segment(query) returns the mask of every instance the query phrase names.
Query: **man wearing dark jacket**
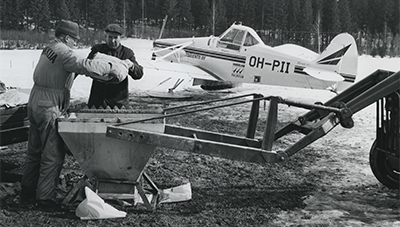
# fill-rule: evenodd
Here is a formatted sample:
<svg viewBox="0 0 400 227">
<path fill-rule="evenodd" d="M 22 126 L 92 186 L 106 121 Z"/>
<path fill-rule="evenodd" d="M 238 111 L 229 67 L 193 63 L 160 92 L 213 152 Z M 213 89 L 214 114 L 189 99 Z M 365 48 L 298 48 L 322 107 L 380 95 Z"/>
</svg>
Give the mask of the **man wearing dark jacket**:
<svg viewBox="0 0 400 227">
<path fill-rule="evenodd" d="M 121 37 L 123 33 L 123 28 L 117 24 L 109 24 L 105 30 L 105 34 L 106 42 L 101 44 L 94 45 L 91 49 L 88 58 L 93 59 L 97 52 L 116 57 L 122 60 L 128 59 L 134 63 L 134 66 L 130 68 L 128 74 L 135 80 L 141 79 L 143 75 L 143 67 L 137 62 L 133 51 L 127 47 L 121 44 Z M 117 84 L 106 83 L 93 80 L 89 99 L 88 106 L 97 108 L 101 107 L 106 108 L 108 105 L 112 108 L 116 107 L 120 108 L 129 104 L 128 77 L 124 80 Z"/>
</svg>

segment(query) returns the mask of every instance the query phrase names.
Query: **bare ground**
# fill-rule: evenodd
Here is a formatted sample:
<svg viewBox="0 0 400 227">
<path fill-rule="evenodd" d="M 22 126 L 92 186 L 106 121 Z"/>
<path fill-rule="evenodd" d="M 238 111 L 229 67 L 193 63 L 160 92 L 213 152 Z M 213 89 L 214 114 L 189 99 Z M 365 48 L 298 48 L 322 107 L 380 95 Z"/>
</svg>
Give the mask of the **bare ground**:
<svg viewBox="0 0 400 227">
<path fill-rule="evenodd" d="M 293 156 L 285 164 L 255 164 L 223 159 L 163 148 L 158 148 L 144 170 L 161 189 L 179 185 L 187 182 L 191 183 L 193 196 L 190 201 L 178 203 L 160 204 L 154 212 L 147 211 L 143 206 L 127 207 L 111 204 L 115 207 L 128 213 L 127 218 L 83 221 L 76 217 L 73 210 L 64 210 L 48 211 L 13 206 L 12 201 L 16 199 L 20 189 L 19 178 L 22 172 L 26 142 L 10 145 L 1 149 L 2 173 L 13 174 L 14 183 L 2 183 L 0 226 L 400 226 L 400 191 L 387 189 L 376 180 L 369 168 L 368 154 L 375 137 L 375 120 L 373 108 L 368 108 L 354 115 L 355 127 L 351 129 L 344 129 L 339 126 L 324 137 L 308 146 Z M 245 135 L 250 105 L 223 108 L 170 119 L 168 123 L 242 136 Z M 72 156 L 67 156 L 62 175 L 66 181 L 68 188 L 83 174 Z M 305 111 L 280 105 L 278 119 L 280 127 L 294 119 Z M 275 142 L 274 149 L 282 151 L 302 137 L 296 133 L 292 133 Z M 170 104 L 175 105 L 229 96 L 229 92 L 205 96 L 196 96 L 191 99 Z M 262 111 L 258 127 L 256 137 L 262 138 L 267 111 Z"/>
</svg>

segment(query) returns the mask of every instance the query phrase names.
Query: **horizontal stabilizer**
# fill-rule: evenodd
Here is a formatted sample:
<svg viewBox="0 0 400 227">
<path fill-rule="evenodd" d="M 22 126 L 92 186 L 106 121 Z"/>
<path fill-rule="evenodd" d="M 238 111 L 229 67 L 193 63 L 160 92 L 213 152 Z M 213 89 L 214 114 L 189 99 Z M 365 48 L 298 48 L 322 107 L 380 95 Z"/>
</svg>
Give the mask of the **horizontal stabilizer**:
<svg viewBox="0 0 400 227">
<path fill-rule="evenodd" d="M 344 81 L 344 79 L 342 76 L 335 72 L 326 70 L 313 68 L 309 67 L 307 67 L 302 70 L 305 72 L 309 75 L 317 79 L 327 81 L 336 81 L 334 82 Z"/>
</svg>

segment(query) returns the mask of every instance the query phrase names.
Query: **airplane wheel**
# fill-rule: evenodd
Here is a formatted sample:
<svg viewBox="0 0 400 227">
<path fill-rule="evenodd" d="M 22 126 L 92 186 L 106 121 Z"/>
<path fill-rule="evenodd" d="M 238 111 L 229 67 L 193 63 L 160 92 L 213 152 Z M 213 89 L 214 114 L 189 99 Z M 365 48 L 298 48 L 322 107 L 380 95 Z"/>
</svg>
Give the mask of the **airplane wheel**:
<svg viewBox="0 0 400 227">
<path fill-rule="evenodd" d="M 203 85 L 199 86 L 204 90 L 211 91 L 219 90 L 230 89 L 235 87 L 236 86 L 233 82 L 223 81 L 206 81 Z"/>
<path fill-rule="evenodd" d="M 400 172 L 395 170 L 395 169 L 392 164 L 396 162 L 391 162 L 384 152 L 378 150 L 376 146 L 377 142 L 375 141 L 372 146 L 370 152 L 370 166 L 375 177 L 383 184 L 389 188 L 394 189 L 399 189 L 400 187 Z"/>
</svg>

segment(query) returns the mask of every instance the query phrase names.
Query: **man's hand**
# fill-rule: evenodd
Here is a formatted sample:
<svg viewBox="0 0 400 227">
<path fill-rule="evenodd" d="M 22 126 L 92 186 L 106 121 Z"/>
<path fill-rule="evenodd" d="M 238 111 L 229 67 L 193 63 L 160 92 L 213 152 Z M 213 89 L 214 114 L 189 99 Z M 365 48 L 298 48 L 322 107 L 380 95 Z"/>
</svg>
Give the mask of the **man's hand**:
<svg viewBox="0 0 400 227">
<path fill-rule="evenodd" d="M 116 78 L 119 81 L 121 81 L 125 79 L 127 75 L 127 70 L 126 65 L 121 62 L 121 64 L 114 62 L 109 64 L 111 65 L 111 67 L 109 75 L 111 78 L 112 76 L 113 82 Z"/>
<path fill-rule="evenodd" d="M 134 66 L 134 63 L 128 59 L 124 60 L 121 61 L 121 62 L 127 69 L 127 70 Z"/>
<path fill-rule="evenodd" d="M 113 56 L 108 55 L 100 53 L 97 53 L 93 59 L 98 60 L 105 61 L 110 65 L 109 72 L 99 77 L 94 77 L 96 76 L 91 75 L 91 77 L 105 83 L 118 83 L 124 80 L 128 76 L 129 68 L 134 67 L 134 63 L 128 59 L 124 60 L 121 60 Z"/>
</svg>

